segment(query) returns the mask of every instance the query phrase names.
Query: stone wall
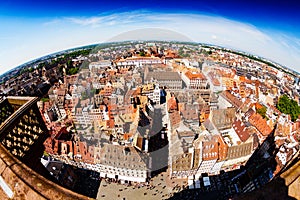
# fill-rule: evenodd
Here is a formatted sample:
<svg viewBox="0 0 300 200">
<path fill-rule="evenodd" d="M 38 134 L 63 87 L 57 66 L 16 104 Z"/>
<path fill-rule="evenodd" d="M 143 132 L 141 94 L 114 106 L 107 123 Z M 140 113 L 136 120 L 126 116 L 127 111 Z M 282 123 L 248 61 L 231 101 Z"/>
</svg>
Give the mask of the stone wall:
<svg viewBox="0 0 300 200">
<path fill-rule="evenodd" d="M 54 200 L 67 199 L 89 199 L 89 198 L 71 191 L 62 187 L 51 181 L 49 173 L 42 173 L 47 170 L 40 164 L 40 158 L 43 152 L 43 142 L 48 135 L 48 131 L 42 120 L 36 104 L 39 98 L 31 97 L 7 97 L 7 99 L 3 100 L 0 105 L 1 111 L 4 115 L 7 109 L 1 109 L 6 105 L 13 108 L 14 112 L 8 116 L 3 116 L 0 126 L 0 199 L 16 199 L 25 200 L 56 199 Z M 47 174 L 49 179 L 44 178 Z"/>
<path fill-rule="evenodd" d="M 27 200 L 37 199 L 35 200 L 44 199 L 57 199 L 55 200 L 64 199 L 88 199 L 90 198 L 78 194 L 64 188 L 48 180 L 35 172 L 15 158 L 0 144 L 0 179 L 2 178 L 4 180 L 0 180 L 0 199 L 18 199 Z"/>
</svg>

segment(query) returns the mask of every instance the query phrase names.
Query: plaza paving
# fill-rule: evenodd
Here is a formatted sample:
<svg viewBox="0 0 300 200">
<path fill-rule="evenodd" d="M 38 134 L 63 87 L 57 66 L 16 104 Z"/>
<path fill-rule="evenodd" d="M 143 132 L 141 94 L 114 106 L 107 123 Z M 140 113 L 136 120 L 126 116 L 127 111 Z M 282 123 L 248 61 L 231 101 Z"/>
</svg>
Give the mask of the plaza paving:
<svg viewBox="0 0 300 200">
<path fill-rule="evenodd" d="M 170 180 L 167 172 L 164 172 L 155 177 L 152 178 L 149 185 L 139 186 L 128 186 L 116 183 L 109 183 L 102 179 L 98 192 L 97 199 L 110 199 L 133 200 L 137 199 L 141 200 L 162 199 L 169 199 L 173 194 L 175 192 L 179 191 L 181 187 L 177 186 L 177 187 L 174 186 L 187 182 L 184 180 L 180 181 L 176 181 Z"/>
</svg>

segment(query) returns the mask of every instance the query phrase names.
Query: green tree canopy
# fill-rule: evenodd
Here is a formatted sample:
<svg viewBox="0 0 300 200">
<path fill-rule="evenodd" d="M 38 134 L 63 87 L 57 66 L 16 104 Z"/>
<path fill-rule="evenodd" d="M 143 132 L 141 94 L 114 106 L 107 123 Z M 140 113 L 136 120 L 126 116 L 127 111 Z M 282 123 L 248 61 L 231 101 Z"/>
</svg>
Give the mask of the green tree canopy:
<svg viewBox="0 0 300 200">
<path fill-rule="evenodd" d="M 141 56 L 145 56 L 145 52 L 144 51 L 140 51 L 139 55 Z"/>
<path fill-rule="evenodd" d="M 77 66 L 76 68 L 72 68 L 67 71 L 67 74 L 70 75 L 74 75 L 74 74 L 78 73 L 79 69 Z"/>
<path fill-rule="evenodd" d="M 262 116 L 263 118 L 267 119 L 266 112 L 267 110 L 265 106 L 264 106 L 261 108 L 256 110 L 256 112 Z"/>
<path fill-rule="evenodd" d="M 291 117 L 291 119 L 293 122 L 297 120 L 300 114 L 300 107 L 296 101 L 292 99 L 291 99 L 285 94 L 280 97 L 277 105 L 277 109 L 281 112 L 287 114 L 289 114 Z"/>
</svg>

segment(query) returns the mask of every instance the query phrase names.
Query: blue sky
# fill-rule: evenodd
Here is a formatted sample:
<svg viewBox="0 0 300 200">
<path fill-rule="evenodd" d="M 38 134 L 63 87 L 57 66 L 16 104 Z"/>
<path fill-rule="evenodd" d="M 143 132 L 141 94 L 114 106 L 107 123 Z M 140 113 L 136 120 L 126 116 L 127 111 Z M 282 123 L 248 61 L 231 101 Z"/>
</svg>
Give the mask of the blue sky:
<svg viewBox="0 0 300 200">
<path fill-rule="evenodd" d="M 0 5 L 0 74 L 27 61 L 61 50 L 88 44 L 104 42 L 121 33 L 138 29 L 149 28 L 158 28 L 180 33 L 194 41 L 215 44 L 241 50 L 268 58 L 300 72 L 300 3 L 288 0 L 282 1 L 233 1 L 193 1 L 187 0 L 178 2 L 174 1 L 93 1 L 88 0 L 82 1 L 63 1 L 49 0 L 37 2 L 33 1 L 15 1 L 1 0 Z M 145 39 L 152 39 L 150 35 L 145 33 Z"/>
</svg>

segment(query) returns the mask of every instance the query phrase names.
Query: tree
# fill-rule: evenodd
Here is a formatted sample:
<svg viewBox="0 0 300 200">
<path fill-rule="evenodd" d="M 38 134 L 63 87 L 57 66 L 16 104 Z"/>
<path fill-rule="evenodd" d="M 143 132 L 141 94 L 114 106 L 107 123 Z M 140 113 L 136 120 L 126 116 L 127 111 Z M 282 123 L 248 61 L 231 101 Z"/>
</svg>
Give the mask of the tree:
<svg viewBox="0 0 300 200">
<path fill-rule="evenodd" d="M 41 101 L 43 102 L 47 102 L 51 99 L 47 98 L 43 97 L 45 98 L 41 98 Z"/>
<path fill-rule="evenodd" d="M 281 112 L 290 115 L 291 119 L 293 122 L 297 120 L 300 114 L 300 107 L 296 101 L 292 99 L 291 99 L 285 94 L 280 97 L 277 105 L 277 109 Z"/>
<path fill-rule="evenodd" d="M 91 89 L 90 94 L 92 97 L 93 97 L 96 92 L 96 89 Z"/>
<path fill-rule="evenodd" d="M 256 112 L 262 116 L 263 118 L 267 119 L 266 112 L 267 110 L 265 106 L 264 106 L 261 108 L 256 110 Z"/>
<path fill-rule="evenodd" d="M 33 69 L 35 68 L 31 67 L 27 69 L 29 70 L 28 71 L 31 73 L 35 70 Z"/>
<path fill-rule="evenodd" d="M 79 69 L 78 67 L 74 68 L 69 69 L 67 74 L 69 75 L 73 75 L 77 73 Z"/>
<path fill-rule="evenodd" d="M 89 96 L 87 95 L 86 91 L 85 91 L 81 93 L 81 100 L 85 100 L 88 99 Z"/>
<path fill-rule="evenodd" d="M 66 63 L 68 68 L 74 67 L 73 66 L 72 60 L 68 60 L 67 63 Z"/>
<path fill-rule="evenodd" d="M 145 56 L 145 52 L 144 51 L 140 51 L 139 55 L 141 56 Z"/>
<path fill-rule="evenodd" d="M 41 69 L 46 66 L 46 63 L 44 62 L 38 64 L 38 69 Z"/>
</svg>

